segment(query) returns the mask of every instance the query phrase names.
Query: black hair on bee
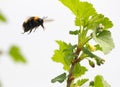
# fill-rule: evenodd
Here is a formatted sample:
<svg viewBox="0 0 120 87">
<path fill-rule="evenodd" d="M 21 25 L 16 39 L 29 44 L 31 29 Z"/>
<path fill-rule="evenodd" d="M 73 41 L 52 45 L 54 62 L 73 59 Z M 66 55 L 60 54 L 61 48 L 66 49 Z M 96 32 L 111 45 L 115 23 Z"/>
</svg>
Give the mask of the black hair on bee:
<svg viewBox="0 0 120 87">
<path fill-rule="evenodd" d="M 34 28 L 34 32 L 40 25 L 44 30 L 44 24 L 43 26 L 44 20 L 46 17 L 42 18 L 36 17 L 38 16 L 34 16 L 27 19 L 27 20 L 23 22 L 23 28 L 24 32 L 23 35 L 24 33 L 29 31 L 29 35 L 31 33 Z"/>
</svg>

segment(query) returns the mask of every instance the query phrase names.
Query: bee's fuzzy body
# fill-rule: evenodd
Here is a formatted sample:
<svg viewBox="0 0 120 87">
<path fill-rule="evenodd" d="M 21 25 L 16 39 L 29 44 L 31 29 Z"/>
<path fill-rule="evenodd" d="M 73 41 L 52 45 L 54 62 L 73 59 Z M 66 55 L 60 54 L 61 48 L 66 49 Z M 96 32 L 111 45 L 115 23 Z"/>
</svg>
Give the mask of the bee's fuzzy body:
<svg viewBox="0 0 120 87">
<path fill-rule="evenodd" d="M 27 19 L 27 20 L 23 22 L 23 27 L 24 33 L 29 31 L 30 34 L 32 30 L 35 29 L 34 32 L 36 29 L 37 28 L 40 26 L 42 26 L 43 30 L 44 28 L 43 23 L 44 23 L 43 19 L 36 16 L 32 17 L 31 17 Z"/>
</svg>

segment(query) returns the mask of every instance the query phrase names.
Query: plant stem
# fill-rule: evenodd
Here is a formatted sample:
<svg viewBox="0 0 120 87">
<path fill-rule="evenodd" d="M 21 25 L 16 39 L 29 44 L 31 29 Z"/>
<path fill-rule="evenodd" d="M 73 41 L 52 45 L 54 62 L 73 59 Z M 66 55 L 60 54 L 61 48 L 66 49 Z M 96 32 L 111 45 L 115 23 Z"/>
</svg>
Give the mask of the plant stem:
<svg viewBox="0 0 120 87">
<path fill-rule="evenodd" d="M 81 50 L 82 49 L 77 48 L 76 53 L 78 55 L 72 62 L 69 73 L 67 81 L 67 87 L 70 87 L 72 82 L 74 79 L 73 72 L 72 74 L 75 64 L 79 62 L 80 62 L 80 58 L 78 58 L 79 54 Z"/>
<path fill-rule="evenodd" d="M 78 35 L 78 45 L 77 49 L 75 53 L 77 54 L 77 57 L 75 58 L 74 59 L 71 64 L 71 65 L 68 77 L 67 82 L 67 87 L 70 87 L 73 80 L 75 79 L 73 75 L 73 71 L 76 64 L 81 61 L 81 57 L 80 59 L 79 55 L 81 51 L 83 46 L 86 42 L 83 41 L 87 38 L 86 37 L 88 29 L 83 28 L 85 27 L 80 26 L 80 31 Z M 90 38 L 88 38 L 87 40 L 88 42 Z M 79 42 L 81 41 L 85 42 L 83 43 Z"/>
</svg>

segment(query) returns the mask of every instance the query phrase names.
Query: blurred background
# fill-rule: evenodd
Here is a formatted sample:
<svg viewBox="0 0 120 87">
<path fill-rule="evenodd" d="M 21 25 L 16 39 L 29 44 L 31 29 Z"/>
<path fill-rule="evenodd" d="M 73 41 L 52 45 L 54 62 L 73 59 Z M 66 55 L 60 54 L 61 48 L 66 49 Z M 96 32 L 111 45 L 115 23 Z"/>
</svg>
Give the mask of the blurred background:
<svg viewBox="0 0 120 87">
<path fill-rule="evenodd" d="M 57 43 L 56 45 L 55 40 L 62 40 L 67 42 L 76 43 L 77 39 L 75 36 L 70 36 L 68 31 L 78 27 L 74 27 L 74 15 L 64 6 L 58 1 L 60 0 L 0 0 L 0 11 L 5 17 L 7 21 L 4 23 L 5 22 L 0 22 L 0 50 L 4 52 L 0 56 L 0 83 L 1 87 L 42 87 L 40 86 L 49 87 L 65 87 L 66 82 L 62 84 L 56 83 L 55 84 L 51 83 L 51 79 L 63 72 L 62 65 L 56 63 L 51 60 L 51 58 L 55 49 L 58 48 Z M 114 25 L 114 26 L 111 30 L 113 39 L 115 44 L 115 48 L 107 55 L 99 54 L 101 56 L 105 57 L 106 63 L 103 65 L 94 69 L 93 69 L 88 66 L 89 70 L 86 74 L 85 78 L 86 77 L 88 77 L 92 79 L 95 75 L 99 74 L 103 75 L 106 81 L 110 84 L 111 84 L 111 87 L 118 87 L 119 83 L 120 74 L 120 67 L 119 69 L 120 63 L 120 57 L 119 59 L 120 53 L 120 44 L 119 46 L 120 40 L 120 28 L 119 30 L 120 23 L 119 0 L 87 0 L 92 3 L 96 9 L 98 13 L 102 13 L 103 14 L 111 19 Z M 49 18 L 55 20 L 52 22 L 48 23 L 44 23 L 45 29 L 45 31 L 40 27 L 34 32 L 28 35 L 27 33 L 23 34 L 20 34 L 24 32 L 23 31 L 22 24 L 26 18 L 30 17 L 31 16 L 37 16 L 42 17 L 46 16 Z M 19 47 L 21 52 L 24 56 L 27 62 L 23 63 L 19 62 L 19 63 L 14 62 L 10 55 L 6 55 L 9 53 L 9 50 L 12 45 L 15 45 Z"/>
</svg>

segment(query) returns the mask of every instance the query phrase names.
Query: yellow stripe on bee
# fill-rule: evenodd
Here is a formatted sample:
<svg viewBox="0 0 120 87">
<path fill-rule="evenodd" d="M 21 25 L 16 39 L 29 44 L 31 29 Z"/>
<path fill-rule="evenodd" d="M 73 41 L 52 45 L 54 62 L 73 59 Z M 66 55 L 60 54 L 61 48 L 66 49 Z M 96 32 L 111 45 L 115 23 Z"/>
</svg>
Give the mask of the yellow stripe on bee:
<svg viewBox="0 0 120 87">
<path fill-rule="evenodd" d="M 28 21 L 28 19 L 27 19 L 23 22 L 27 23 Z"/>
<path fill-rule="evenodd" d="M 31 17 L 27 17 L 24 22 L 27 23 Z"/>
<path fill-rule="evenodd" d="M 39 19 L 39 17 L 35 16 L 34 19 L 35 21 Z"/>
</svg>

